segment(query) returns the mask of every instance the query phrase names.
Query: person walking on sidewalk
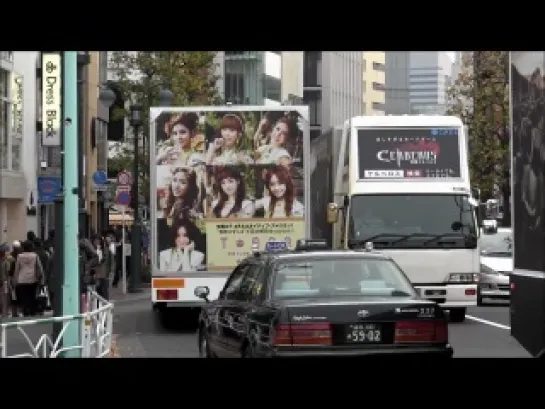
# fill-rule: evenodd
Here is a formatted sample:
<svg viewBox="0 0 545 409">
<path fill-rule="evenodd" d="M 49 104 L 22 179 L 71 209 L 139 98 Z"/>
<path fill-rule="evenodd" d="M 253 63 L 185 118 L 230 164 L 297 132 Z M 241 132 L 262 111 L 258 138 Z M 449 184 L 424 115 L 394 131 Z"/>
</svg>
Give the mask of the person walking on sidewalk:
<svg viewBox="0 0 545 409">
<path fill-rule="evenodd" d="M 98 256 L 98 263 L 95 268 L 95 276 L 97 293 L 106 300 L 109 298 L 109 278 L 115 267 L 115 259 L 109 248 L 109 246 L 100 236 L 96 235 L 93 240 L 93 245 Z"/>
<path fill-rule="evenodd" d="M 28 240 L 21 244 L 23 252 L 19 254 L 15 263 L 15 269 L 13 278 L 15 287 L 16 296 L 24 316 L 34 316 L 37 312 L 37 294 L 41 284 L 43 286 L 44 275 L 44 271 L 38 255 L 34 251 L 34 246 L 32 242 Z"/>
<path fill-rule="evenodd" d="M 10 265 L 10 260 L 8 260 L 7 252 L 10 250 L 6 243 L 5 244 L 0 245 L 0 301 L 1 317 L 4 318 L 9 316 L 10 292 L 11 287 L 9 284 L 10 279 L 9 275 Z"/>
</svg>

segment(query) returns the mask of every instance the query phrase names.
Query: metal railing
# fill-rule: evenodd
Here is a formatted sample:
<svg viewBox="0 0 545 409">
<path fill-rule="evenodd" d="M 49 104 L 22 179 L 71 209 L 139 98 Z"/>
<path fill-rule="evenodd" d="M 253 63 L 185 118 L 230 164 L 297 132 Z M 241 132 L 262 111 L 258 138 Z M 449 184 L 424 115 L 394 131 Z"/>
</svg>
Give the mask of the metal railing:
<svg viewBox="0 0 545 409">
<path fill-rule="evenodd" d="M 84 312 L 76 315 L 6 322 L 0 324 L 0 358 L 54 358 L 63 357 L 64 353 L 75 350 L 80 351 L 82 358 L 101 358 L 108 357 L 111 352 L 112 342 L 113 310 L 114 304 L 99 296 L 94 289 L 89 289 L 86 295 L 82 296 L 82 301 L 84 308 Z M 62 327 L 54 340 L 51 334 L 45 333 L 40 336 L 37 341 L 33 341 L 27 331 L 41 324 L 62 323 Z M 26 341 L 29 351 L 12 355 L 9 354 L 8 336 L 11 331 L 17 331 Z M 80 345 L 62 346 L 64 334 L 70 325 L 78 325 L 81 333 Z"/>
</svg>

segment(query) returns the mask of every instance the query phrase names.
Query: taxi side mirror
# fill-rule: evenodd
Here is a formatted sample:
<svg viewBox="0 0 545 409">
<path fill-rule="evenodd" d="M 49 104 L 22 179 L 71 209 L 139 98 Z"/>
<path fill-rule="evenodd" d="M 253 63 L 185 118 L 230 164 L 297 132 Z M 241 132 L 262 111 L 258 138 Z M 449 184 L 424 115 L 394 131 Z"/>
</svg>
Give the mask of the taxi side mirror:
<svg viewBox="0 0 545 409">
<path fill-rule="evenodd" d="M 337 223 L 339 218 L 339 208 L 337 204 L 335 203 L 329 203 L 327 206 L 327 223 L 332 224 Z"/>
</svg>

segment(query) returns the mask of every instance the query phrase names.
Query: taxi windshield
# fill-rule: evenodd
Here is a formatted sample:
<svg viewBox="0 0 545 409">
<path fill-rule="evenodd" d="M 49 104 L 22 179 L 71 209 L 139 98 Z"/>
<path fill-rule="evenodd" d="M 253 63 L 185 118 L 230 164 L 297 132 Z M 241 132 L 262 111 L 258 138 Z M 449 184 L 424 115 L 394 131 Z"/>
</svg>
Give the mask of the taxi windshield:
<svg viewBox="0 0 545 409">
<path fill-rule="evenodd" d="M 298 298 L 352 296 L 398 297 L 411 297 L 416 296 L 413 287 L 395 263 L 389 260 L 354 258 L 318 259 L 314 258 L 302 260 L 281 262 L 277 267 L 273 287 L 273 298 Z"/>
</svg>

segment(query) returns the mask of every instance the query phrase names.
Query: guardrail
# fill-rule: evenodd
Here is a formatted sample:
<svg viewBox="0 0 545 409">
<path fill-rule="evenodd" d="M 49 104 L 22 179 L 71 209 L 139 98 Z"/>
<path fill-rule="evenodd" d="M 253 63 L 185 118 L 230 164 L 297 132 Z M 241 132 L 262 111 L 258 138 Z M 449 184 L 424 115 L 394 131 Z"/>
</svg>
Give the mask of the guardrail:
<svg viewBox="0 0 545 409">
<path fill-rule="evenodd" d="M 0 324 L 0 358 L 55 358 L 62 357 L 65 352 L 73 350 L 80 350 L 82 358 L 104 358 L 110 355 L 112 343 L 113 311 L 114 304 L 100 297 L 92 287 L 82 299 L 82 303 L 85 312 L 76 315 L 7 322 Z M 52 334 L 43 333 L 35 343 L 25 329 L 49 323 L 62 323 L 62 327 L 56 339 L 52 339 Z M 13 355 L 9 355 L 8 335 L 10 330 L 19 332 L 27 342 L 30 351 Z M 76 325 L 80 326 L 81 336 L 79 345 L 63 347 L 62 343 L 64 334 L 70 325 Z"/>
</svg>

